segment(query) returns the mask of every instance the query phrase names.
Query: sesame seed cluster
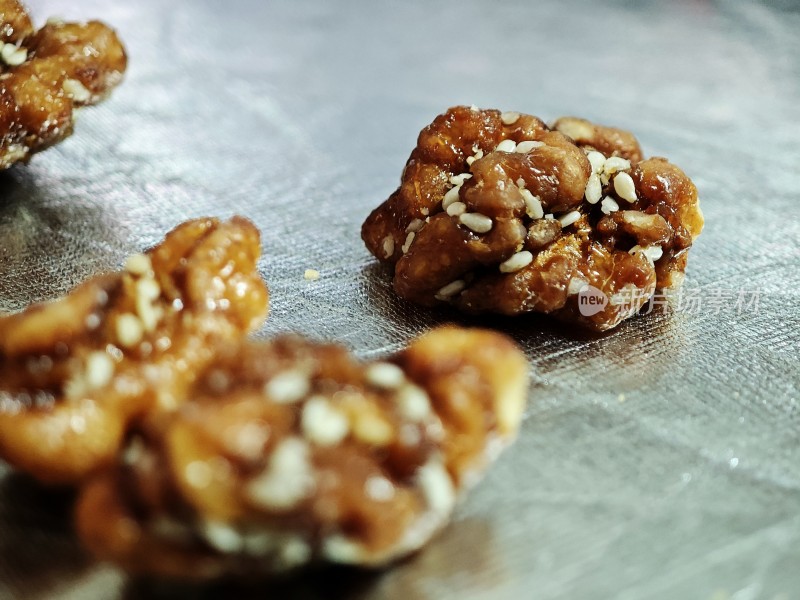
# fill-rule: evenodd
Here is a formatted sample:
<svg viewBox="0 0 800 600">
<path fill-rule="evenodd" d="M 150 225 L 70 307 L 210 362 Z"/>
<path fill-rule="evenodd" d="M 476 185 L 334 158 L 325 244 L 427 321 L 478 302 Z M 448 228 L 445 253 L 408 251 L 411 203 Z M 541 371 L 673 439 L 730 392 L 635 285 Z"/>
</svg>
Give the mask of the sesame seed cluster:
<svg viewBox="0 0 800 600">
<path fill-rule="evenodd" d="M 260 254 L 260 234 L 249 221 L 236 216 L 228 222 L 202 218 L 179 225 L 155 249 L 129 257 L 122 271 L 93 278 L 62 299 L 0 318 L 0 458 L 46 483 L 78 487 L 76 518 L 79 537 L 96 555 L 136 572 L 199 579 L 235 574 L 266 575 L 320 562 L 381 566 L 417 550 L 448 522 L 458 496 L 473 483 L 517 432 L 527 393 L 527 359 L 513 343 L 498 333 L 449 327 L 434 330 L 385 360 L 360 364 L 343 348 L 287 335 L 265 343 L 245 339 L 267 316 L 268 292 L 255 266 Z"/>
<path fill-rule="evenodd" d="M 94 470 L 114 460 L 130 422 L 149 410 L 171 410 L 185 400 L 185 389 L 213 356 L 214 348 L 225 341 L 238 339 L 262 323 L 267 311 L 267 290 L 255 267 L 260 251 L 260 237 L 256 228 L 246 219 L 235 218 L 228 222 L 208 218 L 187 222 L 169 233 L 163 243 L 146 254 L 131 256 L 122 272 L 92 278 L 65 297 L 0 319 L 0 457 L 44 482 L 66 484 L 79 482 Z"/>
<path fill-rule="evenodd" d="M 362 237 L 371 253 L 394 268 L 394 289 L 400 296 L 423 305 L 447 304 L 471 313 L 492 312 L 511 315 L 538 311 L 600 331 L 611 329 L 640 310 L 657 291 L 679 287 L 686 267 L 688 249 L 704 225 L 695 186 L 683 172 L 663 158 L 644 159 L 636 138 L 628 132 L 569 117 L 558 119 L 551 128 L 534 116 L 461 106 L 451 108 L 423 130 L 402 174 L 400 187 L 368 217 L 362 227 Z M 591 287 L 610 299 L 599 312 L 584 314 L 578 306 L 580 292 Z"/>
<path fill-rule="evenodd" d="M 361 364 L 340 346 L 315 343 L 291 335 L 265 343 L 245 343 L 222 349 L 187 393 L 192 400 L 156 423 L 146 423 L 133 432 L 119 466 L 90 481 L 79 498 L 77 512 L 78 532 L 97 555 L 117 562 L 131 571 L 208 579 L 224 574 L 271 574 L 321 562 L 378 567 L 418 549 L 448 522 L 459 494 L 473 483 L 496 454 L 516 434 L 527 392 L 527 360 L 506 337 L 492 332 L 451 328 L 436 329 L 385 361 Z"/>
<path fill-rule="evenodd" d="M 20 161 L 26 161 L 35 153 L 54 145 L 72 133 L 77 108 L 98 103 L 121 81 L 127 62 L 124 48 L 113 30 L 97 20 L 81 24 L 52 19 L 36 32 L 30 18 L 19 0 L 0 0 L 0 170 Z"/>
</svg>

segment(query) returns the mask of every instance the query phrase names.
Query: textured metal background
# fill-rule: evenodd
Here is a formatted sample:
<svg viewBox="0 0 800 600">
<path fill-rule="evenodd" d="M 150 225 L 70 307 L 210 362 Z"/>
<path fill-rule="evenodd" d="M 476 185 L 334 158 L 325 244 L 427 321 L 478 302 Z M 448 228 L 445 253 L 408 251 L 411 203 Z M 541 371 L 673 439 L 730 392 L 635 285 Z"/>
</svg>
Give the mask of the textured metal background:
<svg viewBox="0 0 800 600">
<path fill-rule="evenodd" d="M 118 267 L 127 254 L 153 244 L 178 222 L 199 215 L 246 214 L 263 229 L 265 254 L 261 267 L 273 293 L 271 318 L 259 336 L 287 330 L 343 341 L 363 356 L 383 354 L 451 315 L 414 308 L 391 295 L 388 273 L 375 265 L 359 239 L 359 226 L 370 209 L 392 192 L 420 128 L 451 104 L 464 103 L 530 112 L 548 119 L 571 113 L 636 131 L 647 154 L 667 155 L 695 178 L 708 226 L 692 251 L 687 282 L 702 299 L 699 310 L 639 318 L 604 337 L 581 336 L 538 318 L 488 321 L 525 345 L 532 364 L 531 402 L 519 441 L 459 509 L 457 521 L 422 554 L 381 575 L 335 573 L 304 581 L 238 590 L 247 597 L 451 598 L 800 599 L 800 372 L 800 150 L 800 4 L 796 2 L 473 1 L 341 2 L 39 0 L 31 3 L 39 22 L 49 15 L 102 18 L 118 27 L 132 57 L 127 81 L 105 105 L 82 113 L 73 139 L 0 177 L 0 312 L 56 296 L 93 273 Z M 0 598 L 137 598 L 158 595 L 223 597 L 223 588 L 166 588 L 152 582 L 129 582 L 115 570 L 94 564 L 80 552 L 70 532 L 68 494 L 53 495 L 0 468 Z M 739 292 L 757 294 L 758 307 L 736 307 Z M 304 281 L 304 268 L 320 269 L 320 281 Z"/>
</svg>

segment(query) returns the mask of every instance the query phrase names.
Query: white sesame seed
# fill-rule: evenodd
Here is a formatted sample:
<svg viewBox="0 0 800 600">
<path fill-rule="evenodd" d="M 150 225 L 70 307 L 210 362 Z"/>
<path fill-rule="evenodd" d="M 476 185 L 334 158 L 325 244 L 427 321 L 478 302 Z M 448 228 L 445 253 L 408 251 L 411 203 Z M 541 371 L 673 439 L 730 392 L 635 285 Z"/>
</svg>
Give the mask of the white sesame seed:
<svg viewBox="0 0 800 600">
<path fill-rule="evenodd" d="M 408 233 L 405 241 L 401 248 L 403 254 L 407 253 L 416 235 L 414 231 Z"/>
<path fill-rule="evenodd" d="M 460 223 L 477 233 L 485 233 L 491 230 L 493 226 L 493 222 L 492 219 L 480 213 L 464 213 L 459 216 Z"/>
<path fill-rule="evenodd" d="M 310 281 L 315 281 L 320 279 L 320 272 L 315 269 L 305 269 L 304 274 L 304 279 Z"/>
<path fill-rule="evenodd" d="M 469 173 L 462 173 L 462 174 L 451 176 L 449 180 L 452 185 L 456 186 L 460 186 L 468 179 L 472 178 L 472 175 Z"/>
<path fill-rule="evenodd" d="M 525 188 L 526 184 L 525 180 L 521 177 L 516 180 L 516 184 L 520 189 Z"/>
<path fill-rule="evenodd" d="M 558 220 L 561 224 L 562 228 L 567 227 L 573 224 L 581 218 L 581 214 L 578 210 L 574 210 L 559 217 Z"/>
<path fill-rule="evenodd" d="M 544 213 L 540 198 L 538 196 L 534 196 L 528 189 L 521 189 L 520 191 L 526 206 L 526 214 L 533 219 L 541 219 L 544 215 Z"/>
<path fill-rule="evenodd" d="M 602 185 L 599 177 L 596 173 L 592 173 L 589 178 L 585 190 L 585 196 L 587 201 L 591 204 L 595 204 L 599 202 L 602 196 Z"/>
<path fill-rule="evenodd" d="M 19 48 L 15 45 L 6 43 L 0 50 L 0 57 L 8 66 L 21 66 L 27 59 L 27 48 Z"/>
<path fill-rule="evenodd" d="M 226 523 L 219 521 L 206 521 L 202 527 L 202 534 L 206 541 L 215 549 L 222 553 L 229 554 L 240 552 L 243 546 L 243 537 L 238 531 Z"/>
<path fill-rule="evenodd" d="M 363 560 L 366 551 L 360 544 L 340 534 L 335 534 L 325 538 L 322 543 L 321 552 L 324 558 L 334 563 L 345 564 L 359 564 Z"/>
<path fill-rule="evenodd" d="M 507 139 L 502 141 L 496 146 L 495 151 L 504 152 L 514 152 L 516 148 L 516 144 L 513 140 Z"/>
<path fill-rule="evenodd" d="M 213 479 L 213 471 L 208 462 L 201 460 L 196 460 L 191 462 L 185 467 L 184 476 L 189 485 L 197 489 L 203 489 L 208 487 L 211 483 Z"/>
<path fill-rule="evenodd" d="M 400 367 L 391 363 L 381 362 L 377 362 L 368 366 L 365 372 L 366 382 L 373 386 L 382 389 L 397 389 L 407 381 L 404 373 Z"/>
<path fill-rule="evenodd" d="M 512 125 L 517 122 L 521 115 L 517 112 L 508 111 L 501 114 L 501 121 L 506 125 Z"/>
<path fill-rule="evenodd" d="M 125 265 L 125 270 L 131 274 L 140 276 L 149 273 L 152 269 L 152 264 L 150 258 L 144 254 L 134 254 L 127 258 Z"/>
<path fill-rule="evenodd" d="M 342 441 L 349 434 L 349 422 L 346 416 L 339 410 L 333 407 L 329 401 L 322 397 L 316 396 L 309 399 L 304 406 L 301 421 L 301 426 L 305 437 L 312 442 L 320 446 L 332 446 Z"/>
<path fill-rule="evenodd" d="M 271 454 L 267 467 L 247 484 L 245 492 L 250 500 L 257 505 L 275 511 L 284 511 L 292 508 L 311 493 L 316 485 L 311 464 L 309 446 L 302 440 L 292 436 L 279 442 Z"/>
<path fill-rule="evenodd" d="M 125 313 L 118 316 L 116 322 L 116 334 L 118 342 L 124 347 L 130 347 L 134 346 L 140 342 L 144 333 L 144 327 L 138 317 L 130 313 Z"/>
<path fill-rule="evenodd" d="M 431 413 L 431 407 L 430 400 L 426 392 L 421 388 L 413 384 L 409 384 L 402 387 L 399 391 L 396 398 L 399 410 L 402 416 L 410 421 L 419 422 L 427 418 Z"/>
<path fill-rule="evenodd" d="M 100 325 L 102 321 L 100 316 L 96 313 L 92 313 L 86 317 L 85 322 L 86 327 L 90 330 L 97 329 Z"/>
<path fill-rule="evenodd" d="M 447 207 L 446 211 L 449 216 L 459 216 L 465 213 L 467 209 L 466 205 L 462 202 L 454 202 Z"/>
<path fill-rule="evenodd" d="M 76 433 L 80 434 L 84 434 L 86 431 L 86 418 L 82 415 L 77 414 L 69 417 L 69 425 L 70 429 Z"/>
<path fill-rule="evenodd" d="M 641 253 L 643 255 L 652 263 L 660 259 L 663 255 L 663 251 L 661 247 L 657 245 L 647 246 L 643 246 L 637 245 L 632 248 L 628 251 L 631 254 Z"/>
<path fill-rule="evenodd" d="M 635 185 L 631 176 L 628 173 L 622 172 L 616 175 L 614 179 L 614 188 L 617 194 L 623 199 L 631 203 L 637 202 L 637 199 Z"/>
<path fill-rule="evenodd" d="M 364 490 L 366 495 L 373 500 L 380 502 L 390 501 L 394 496 L 395 492 L 395 488 L 391 481 L 382 476 L 376 475 L 368 478 L 364 485 Z"/>
<path fill-rule="evenodd" d="M 591 167 L 593 173 L 597 173 L 601 171 L 607 159 L 603 154 L 597 151 L 590 151 L 587 155 L 587 159 L 589 160 Z"/>
<path fill-rule="evenodd" d="M 533 260 L 533 256 L 531 252 L 527 251 L 522 251 L 516 253 L 499 265 L 499 270 L 503 273 L 512 273 L 520 270 L 529 265 Z"/>
<path fill-rule="evenodd" d="M 465 289 L 467 283 L 463 280 L 456 280 L 440 288 L 435 297 L 440 300 L 446 300 L 451 298 Z"/>
<path fill-rule="evenodd" d="M 472 104 L 470 107 L 470 111 L 475 112 L 479 112 L 480 110 L 476 105 Z"/>
<path fill-rule="evenodd" d="M 138 281 L 136 285 L 136 296 L 135 303 L 137 313 L 141 321 L 145 331 L 152 332 L 155 328 L 160 317 L 160 311 L 153 306 L 153 301 L 158 298 L 161 292 L 160 287 L 154 279 L 146 278 Z"/>
<path fill-rule="evenodd" d="M 86 381 L 89 389 L 97 389 L 105 387 L 111 381 L 115 369 L 114 362 L 106 352 L 98 351 L 88 355 L 86 362 Z"/>
<path fill-rule="evenodd" d="M 418 232 L 424 225 L 424 221 L 420 220 L 422 219 L 414 218 L 409 224 L 406 229 L 406 232 Z"/>
<path fill-rule="evenodd" d="M 467 164 L 471 166 L 476 160 L 483 158 L 484 154 L 483 150 L 478 147 L 475 143 L 472 148 L 474 154 L 466 160 Z"/>
<path fill-rule="evenodd" d="M 549 213 L 544 215 L 544 219 L 547 220 L 555 220 L 555 216 L 551 213 Z"/>
<path fill-rule="evenodd" d="M 604 172 L 610 175 L 618 171 L 622 171 L 630 169 L 631 165 L 629 160 L 615 156 L 610 157 L 604 162 L 603 169 Z"/>
<path fill-rule="evenodd" d="M 613 198 L 606 196 L 601 203 L 601 210 L 604 214 L 608 215 L 613 212 L 619 210 L 619 206 L 617 202 Z"/>
<path fill-rule="evenodd" d="M 393 437 L 393 430 L 391 424 L 379 415 L 371 412 L 362 412 L 356 414 L 352 423 L 352 429 L 354 437 L 361 442 L 378 447 L 385 446 L 391 442 Z"/>
<path fill-rule="evenodd" d="M 515 151 L 518 153 L 527 153 L 536 148 L 540 147 L 544 145 L 544 143 L 539 141 L 524 141 L 517 144 Z"/>
<path fill-rule="evenodd" d="M 442 201 L 442 205 L 445 209 L 451 204 L 459 200 L 460 186 L 456 186 L 448 190 L 445 194 Z"/>
<path fill-rule="evenodd" d="M 272 377 L 264 386 L 264 393 L 272 401 L 279 404 L 290 404 L 298 402 L 308 394 L 311 388 L 311 382 L 306 374 L 298 370 L 288 370 L 279 373 Z"/>
<path fill-rule="evenodd" d="M 67 95 L 70 96 L 73 101 L 81 104 L 89 102 L 92 97 L 92 92 L 83 85 L 79 80 L 68 78 L 62 83 L 62 88 Z"/>
<path fill-rule="evenodd" d="M 387 235 L 383 240 L 382 246 L 384 251 L 384 258 L 388 259 L 393 256 L 395 248 L 395 244 L 394 239 L 391 235 Z"/>
<path fill-rule="evenodd" d="M 579 293 L 586 287 L 589 285 L 587 281 L 579 277 L 571 277 L 568 287 L 568 295 L 575 295 Z"/>
<path fill-rule="evenodd" d="M 136 294 L 149 301 L 157 299 L 161 293 L 161 288 L 155 279 L 150 278 L 145 278 L 136 283 Z"/>
<path fill-rule="evenodd" d="M 451 477 L 443 465 L 439 462 L 429 462 L 419 469 L 418 476 L 418 482 L 429 507 L 433 512 L 441 514 L 449 514 L 455 503 L 456 498 L 455 491 Z"/>
</svg>

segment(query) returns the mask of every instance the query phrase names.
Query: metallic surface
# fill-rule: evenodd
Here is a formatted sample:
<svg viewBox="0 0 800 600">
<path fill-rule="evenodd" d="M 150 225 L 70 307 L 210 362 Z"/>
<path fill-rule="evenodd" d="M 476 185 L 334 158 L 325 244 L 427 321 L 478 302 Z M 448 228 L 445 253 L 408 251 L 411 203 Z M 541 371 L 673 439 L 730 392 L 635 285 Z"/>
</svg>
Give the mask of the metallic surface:
<svg viewBox="0 0 800 600">
<path fill-rule="evenodd" d="M 426 551 L 384 573 L 328 572 L 295 581 L 239 588 L 240 597 L 452 598 L 785 599 L 800 597 L 800 390 L 800 149 L 800 6 L 799 2 L 621 1 L 403 2 L 177 1 L 39 0 L 31 4 L 39 24 L 49 15 L 101 18 L 118 27 L 132 58 L 127 80 L 106 104 L 82 113 L 73 139 L 0 176 L 0 312 L 61 294 L 92 273 L 118 267 L 127 254 L 151 245 L 175 224 L 192 216 L 243 214 L 254 220 L 265 235 L 262 271 L 272 289 L 272 314 L 260 337 L 287 330 L 344 342 L 363 356 L 380 355 L 443 320 L 488 324 L 513 335 L 528 351 L 533 375 L 530 405 L 520 438 L 461 506 L 456 521 Z M 541 318 L 474 320 L 413 307 L 392 296 L 388 273 L 375 265 L 358 237 L 366 214 L 393 190 L 418 131 L 438 113 L 456 102 L 523 111 L 551 119 L 567 113 L 634 130 L 647 154 L 665 155 L 688 172 L 699 188 L 708 226 L 692 251 L 687 279 L 688 299 L 678 310 L 640 317 L 604 337 L 587 336 Z M 70 494 L 49 492 L 0 467 L 0 598 L 228 597 L 229 586 L 193 587 L 127 579 L 112 568 L 95 564 L 80 551 L 70 531 Z M 320 281 L 304 281 L 305 268 L 320 269 Z"/>
</svg>

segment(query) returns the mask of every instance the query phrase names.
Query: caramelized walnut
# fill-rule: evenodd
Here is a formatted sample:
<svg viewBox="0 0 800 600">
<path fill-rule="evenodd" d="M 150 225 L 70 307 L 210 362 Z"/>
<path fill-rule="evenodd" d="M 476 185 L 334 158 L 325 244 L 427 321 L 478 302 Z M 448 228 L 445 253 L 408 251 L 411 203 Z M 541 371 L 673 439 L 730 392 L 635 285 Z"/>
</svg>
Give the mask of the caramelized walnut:
<svg viewBox="0 0 800 600">
<path fill-rule="evenodd" d="M 487 331 L 443 328 L 427 334 L 385 362 L 361 364 L 339 346 L 316 344 L 297 337 L 281 337 L 271 343 L 248 343 L 223 350 L 188 392 L 190 401 L 164 419 L 149 422 L 130 438 L 121 464 L 96 477 L 83 490 L 77 505 L 77 529 L 85 544 L 100 557 L 114 561 L 131 571 L 192 578 L 207 578 L 230 574 L 269 574 L 320 561 L 378 567 L 422 547 L 448 521 L 458 494 L 473 483 L 503 445 L 513 438 L 520 422 L 527 386 L 527 361 L 506 337 Z"/>
<path fill-rule="evenodd" d="M 267 291 L 255 267 L 260 251 L 259 232 L 248 220 L 235 218 L 225 224 L 215 219 L 200 219 L 183 224 L 168 234 L 163 243 L 146 254 L 131 256 L 124 272 L 99 276 L 81 285 L 65 298 L 0 319 L 0 457 L 47 483 L 75 483 L 95 468 L 113 461 L 129 422 L 146 410 L 172 410 L 183 400 L 197 373 L 212 359 L 216 345 L 242 337 L 261 323 L 267 312 Z"/>
<path fill-rule="evenodd" d="M 637 313 L 657 290 L 678 286 L 686 265 L 687 251 L 704 225 L 695 187 L 682 171 L 661 158 L 644 160 L 636 138 L 631 133 L 570 117 L 557 120 L 552 130 L 534 116 L 455 106 L 423 130 L 403 172 L 400 187 L 368 217 L 362 228 L 362 238 L 375 257 L 394 266 L 394 288 L 400 296 L 427 306 L 446 302 L 468 312 L 495 312 L 511 315 L 534 311 L 546 313 L 602 331 Z M 606 301 L 601 311 L 585 311 L 580 303 L 588 290 L 603 296 Z"/>
<path fill-rule="evenodd" d="M 29 18 L 18 0 L 0 0 L 0 132 L 0 170 L 20 161 L 27 161 L 31 155 L 60 141 L 72 133 L 76 108 L 100 102 L 121 80 L 127 61 L 124 49 L 113 30 L 97 21 L 81 24 L 52 21 L 35 33 Z"/>
</svg>

